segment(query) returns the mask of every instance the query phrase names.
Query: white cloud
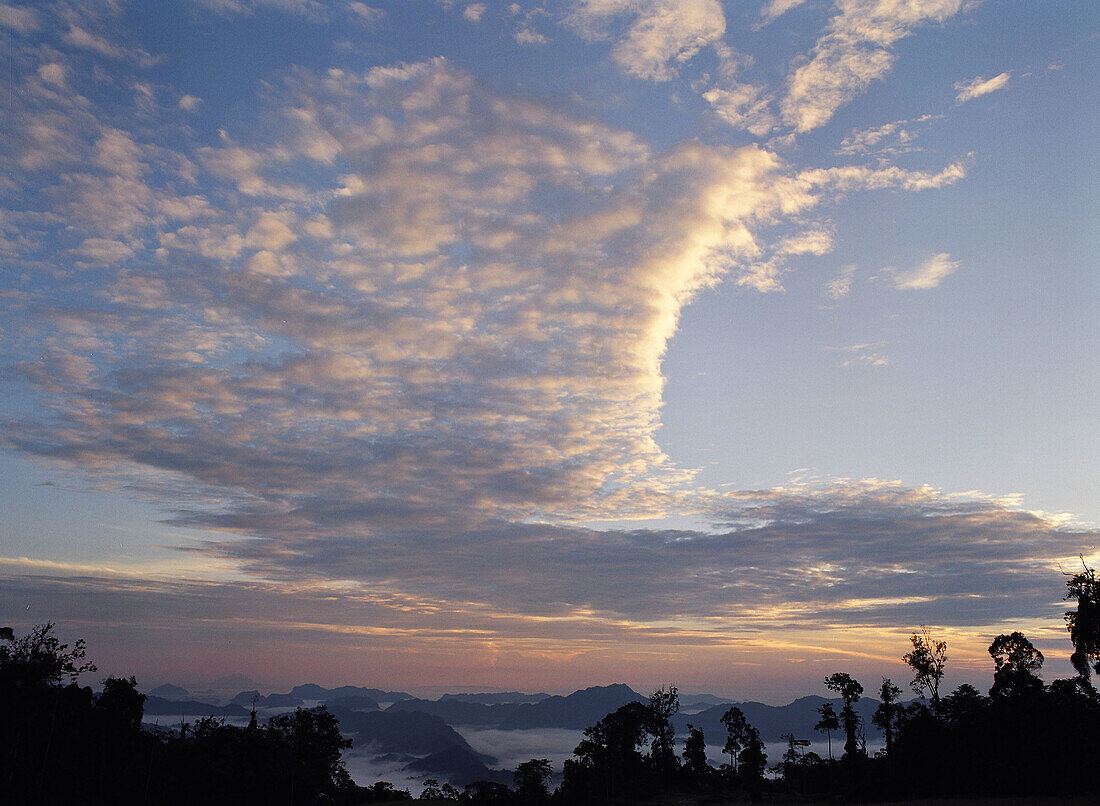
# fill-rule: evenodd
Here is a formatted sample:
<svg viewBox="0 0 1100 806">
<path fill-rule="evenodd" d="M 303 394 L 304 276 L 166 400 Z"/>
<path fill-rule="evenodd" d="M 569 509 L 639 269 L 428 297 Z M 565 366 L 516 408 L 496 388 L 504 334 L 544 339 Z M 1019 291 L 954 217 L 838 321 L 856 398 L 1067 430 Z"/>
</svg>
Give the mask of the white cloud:
<svg viewBox="0 0 1100 806">
<path fill-rule="evenodd" d="M 758 30 L 792 9 L 804 4 L 805 0 L 770 0 L 767 4 L 761 8 L 759 22 L 754 25 L 754 29 Z"/>
<path fill-rule="evenodd" d="M 45 82 L 60 88 L 66 87 L 67 73 L 66 68 L 62 63 L 56 62 L 52 62 L 40 66 L 37 71 L 38 76 Z"/>
<path fill-rule="evenodd" d="M 464 18 L 473 23 L 478 23 L 487 9 L 486 3 L 471 3 L 464 8 L 463 15 Z"/>
<path fill-rule="evenodd" d="M 256 248 L 275 252 L 280 251 L 297 239 L 295 233 L 287 223 L 286 216 L 271 212 L 262 212 L 255 224 L 248 231 L 245 237 L 247 244 Z"/>
<path fill-rule="evenodd" d="M 825 285 L 824 292 L 827 298 L 835 301 L 846 298 L 850 294 L 851 286 L 856 272 L 856 268 L 853 264 L 842 268 L 838 274 Z"/>
<path fill-rule="evenodd" d="M 868 367 L 882 367 L 890 365 L 889 359 L 878 349 L 884 346 L 885 342 L 864 343 L 849 345 L 842 347 L 825 347 L 828 351 L 841 353 L 843 357 L 839 365 L 841 367 L 863 366 Z"/>
<path fill-rule="evenodd" d="M 383 9 L 367 5 L 366 3 L 357 0 L 348 4 L 349 9 L 354 12 L 361 21 L 368 25 L 376 25 L 382 21 L 385 17 L 386 13 Z"/>
<path fill-rule="evenodd" d="M 195 111 L 201 103 L 201 99 L 195 96 L 188 94 L 184 94 L 179 97 L 178 105 L 181 110 L 189 112 Z"/>
<path fill-rule="evenodd" d="M 41 24 L 38 14 L 31 8 L 14 6 L 4 3 L 0 3 L 0 25 L 22 34 L 30 33 L 37 30 Z"/>
<path fill-rule="evenodd" d="M 934 288 L 940 285 L 945 278 L 955 272 L 959 265 L 957 261 L 952 260 L 948 253 L 939 253 L 930 257 L 918 265 L 908 270 L 901 271 L 894 269 L 889 271 L 893 275 L 895 287 L 902 290 L 925 290 Z"/>
<path fill-rule="evenodd" d="M 854 130 L 843 139 L 837 153 L 843 155 L 861 155 L 873 152 L 883 156 L 894 156 L 916 150 L 914 143 L 924 127 L 943 119 L 942 115 L 925 114 L 917 118 L 895 121 L 869 128 Z"/>
<path fill-rule="evenodd" d="M 626 73 L 640 78 L 661 81 L 670 79 L 676 74 L 678 65 L 690 60 L 703 48 L 720 42 L 725 33 L 725 18 L 721 5 L 715 0 L 595 0 L 576 0 L 566 21 L 588 40 L 613 38 L 612 59 Z M 625 31 L 616 23 L 625 19 Z"/>
<path fill-rule="evenodd" d="M 829 231 L 822 229 L 811 229 L 790 237 L 783 239 L 776 249 L 776 253 L 784 255 L 824 255 L 832 250 L 833 242 L 832 235 Z"/>
<path fill-rule="evenodd" d="M 89 238 L 84 240 L 77 250 L 78 254 L 101 263 L 112 263 L 134 256 L 134 251 L 129 245 L 120 241 L 98 238 Z"/>
<path fill-rule="evenodd" d="M 527 45 L 545 45 L 548 41 L 547 36 L 527 26 L 521 26 L 514 34 L 514 39 L 518 44 Z"/>
<path fill-rule="evenodd" d="M 959 105 L 1001 89 L 1007 86 L 1010 76 L 1010 72 L 1004 72 L 987 80 L 980 76 L 968 81 L 955 83 L 954 87 L 958 91 L 956 101 Z"/>
<path fill-rule="evenodd" d="M 960 12 L 967 4 L 962 0 L 838 0 L 839 13 L 832 19 L 826 32 L 817 42 L 808 59 L 803 62 L 788 79 L 787 94 L 781 105 L 784 120 L 798 132 L 806 132 L 825 124 L 837 110 L 866 89 L 872 82 L 885 76 L 891 69 L 895 58 L 890 46 L 911 33 L 913 28 L 926 23 L 942 22 Z"/>
<path fill-rule="evenodd" d="M 744 129 L 759 137 L 763 137 L 775 128 L 778 122 L 770 107 L 773 98 L 763 87 L 749 84 L 735 84 L 729 87 L 716 86 L 703 93 L 703 97 L 712 107 L 720 118 L 735 128 Z"/>
<path fill-rule="evenodd" d="M 103 37 L 94 34 L 74 24 L 70 24 L 69 31 L 65 38 L 67 42 L 77 47 L 94 52 L 113 59 L 121 59 L 126 57 L 127 53 L 125 49 L 113 44 Z"/>
</svg>

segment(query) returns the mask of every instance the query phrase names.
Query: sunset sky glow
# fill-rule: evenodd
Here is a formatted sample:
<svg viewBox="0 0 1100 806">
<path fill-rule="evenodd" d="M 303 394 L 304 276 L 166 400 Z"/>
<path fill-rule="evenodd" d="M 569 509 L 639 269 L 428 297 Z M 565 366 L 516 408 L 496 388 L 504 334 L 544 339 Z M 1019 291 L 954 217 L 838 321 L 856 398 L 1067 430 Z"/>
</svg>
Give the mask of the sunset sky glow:
<svg viewBox="0 0 1100 806">
<path fill-rule="evenodd" d="M 949 683 L 990 678 L 989 640 L 1021 628 L 1048 657 L 1047 680 L 1069 674 L 1061 571 L 1100 562 L 1100 288 L 1097 162 L 1100 10 L 1091 0 L 570 0 L 560 3 L 268 0 L 0 1 L 8 54 L 0 137 L 0 622 L 22 628 L 52 619 L 65 637 L 84 636 L 101 671 L 182 683 L 240 671 L 274 688 L 305 681 L 397 688 L 483 686 L 555 691 L 618 681 L 777 701 L 817 692 L 832 671 L 908 682 L 899 659 L 918 624 L 949 639 Z"/>
</svg>

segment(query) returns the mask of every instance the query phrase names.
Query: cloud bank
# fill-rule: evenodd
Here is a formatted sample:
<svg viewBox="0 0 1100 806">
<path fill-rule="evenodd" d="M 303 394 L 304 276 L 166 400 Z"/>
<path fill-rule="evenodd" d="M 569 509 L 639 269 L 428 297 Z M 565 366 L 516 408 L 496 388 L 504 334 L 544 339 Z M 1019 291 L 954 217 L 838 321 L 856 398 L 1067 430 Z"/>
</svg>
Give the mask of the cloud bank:
<svg viewBox="0 0 1100 806">
<path fill-rule="evenodd" d="M 255 117 L 204 133 L 200 123 L 213 98 L 158 86 L 143 72 L 160 58 L 113 38 L 106 22 L 72 11 L 54 20 L 50 45 L 21 53 L 13 113 L 0 120 L 7 204 L 0 215 L 0 253 L 5 261 L 0 447 L 80 472 L 100 488 L 152 499 L 172 525 L 198 530 L 207 539 L 172 549 L 234 571 L 238 578 L 172 580 L 121 569 L 42 565 L 42 558 L 3 558 L 5 604 L 51 601 L 138 632 L 135 613 L 161 631 L 187 615 L 226 634 L 319 636 L 406 651 L 435 646 L 442 669 L 471 641 L 537 656 L 599 651 L 630 643 L 640 664 L 675 647 L 764 648 L 778 630 L 808 653 L 841 624 L 902 630 L 920 621 L 962 626 L 1051 615 L 1052 569 L 1096 539 L 1006 502 L 872 480 L 736 492 L 708 490 L 657 443 L 665 381 L 661 364 L 685 305 L 720 281 L 762 292 L 782 292 L 793 259 L 830 253 L 835 236 L 822 211 L 849 193 L 935 191 L 965 178 L 962 162 L 915 171 L 890 163 L 882 143 L 908 144 L 909 121 L 853 133 L 840 147 L 845 158 L 877 152 L 874 164 L 795 165 L 769 146 L 689 138 L 662 148 L 627 129 L 497 85 L 439 57 L 358 68 L 289 68 L 263 83 Z M 716 50 L 721 76 L 702 96 L 725 121 L 763 137 L 782 125 L 809 132 L 890 68 L 891 45 L 918 27 L 958 13 L 959 2 L 842 2 L 813 51 L 790 75 L 785 95 L 736 80 L 737 56 L 722 44 L 726 23 L 719 3 L 584 1 L 570 7 L 568 24 L 588 42 L 610 41 L 611 59 L 627 76 L 669 82 L 707 47 Z M 933 289 L 958 266 L 945 252 L 892 277 L 898 290 Z M 595 528 L 590 524 L 669 515 L 694 518 L 696 528 Z M 35 13 L 3 4 L 0 22 L 23 34 L 48 24 Z M 843 348 L 843 364 L 886 365 L 875 343 Z M 844 268 L 824 292 L 835 302 L 848 296 L 856 272 Z M 219 14 L 254 15 L 262 3 L 205 2 Z M 348 13 L 373 27 L 389 24 L 372 6 L 353 2 Z M 105 62 L 118 72 L 108 104 L 95 91 Z M 272 7 L 321 19 L 317 4 L 282 2 Z M 491 24 L 480 3 L 463 11 L 468 23 Z M 798 4 L 773 2 L 773 18 Z"/>
</svg>

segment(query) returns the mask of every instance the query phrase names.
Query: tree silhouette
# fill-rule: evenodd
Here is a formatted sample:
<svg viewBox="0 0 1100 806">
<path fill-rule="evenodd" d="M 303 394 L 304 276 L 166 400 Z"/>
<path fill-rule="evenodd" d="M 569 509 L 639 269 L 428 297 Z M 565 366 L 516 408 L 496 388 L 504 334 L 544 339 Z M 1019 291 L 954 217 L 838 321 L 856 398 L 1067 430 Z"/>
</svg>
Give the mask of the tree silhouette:
<svg viewBox="0 0 1100 806">
<path fill-rule="evenodd" d="M 650 757 L 651 761 L 658 772 L 666 781 L 677 766 L 674 744 L 675 731 L 671 721 L 673 716 L 679 711 L 678 688 L 674 685 L 659 688 L 651 695 L 648 706 L 649 714 L 648 730 L 653 736 Z"/>
<path fill-rule="evenodd" d="M 787 742 L 787 749 L 782 756 L 785 775 L 791 775 L 791 769 L 798 766 L 802 761 L 805 749 L 812 743 L 808 740 L 798 738 L 792 733 L 786 733 L 780 737 Z"/>
<path fill-rule="evenodd" d="M 1085 566 L 1083 571 L 1070 577 L 1066 584 L 1068 589 L 1065 599 L 1069 600 L 1076 599 L 1078 607 L 1065 613 L 1065 618 L 1074 650 L 1070 657 L 1071 664 L 1081 677 L 1090 682 L 1090 674 L 1093 670 L 1100 676 L 1100 582 L 1097 578 L 1095 569 Z"/>
<path fill-rule="evenodd" d="M 747 726 L 744 743 L 739 756 L 739 764 L 738 771 L 741 777 L 751 787 L 763 779 L 767 764 L 766 749 L 759 732 L 755 727 Z"/>
<path fill-rule="evenodd" d="M 722 752 L 730 754 L 730 765 L 734 770 L 738 770 L 738 757 L 748 738 L 749 726 L 743 712 L 740 708 L 733 706 L 726 711 L 721 718 L 722 723 L 727 729 L 727 738 Z"/>
<path fill-rule="evenodd" d="M 850 759 L 862 754 L 860 743 L 857 738 L 861 722 L 860 718 L 854 708 L 854 703 L 859 700 L 864 691 L 862 685 L 845 673 L 835 673 L 825 679 L 824 683 L 827 687 L 840 695 L 844 703 L 840 717 L 840 721 L 845 733 L 846 739 L 844 749 L 844 757 Z"/>
<path fill-rule="evenodd" d="M 932 702 L 934 708 L 939 706 L 939 685 L 944 676 L 947 657 L 947 642 L 932 639 L 928 626 L 921 625 L 920 632 L 912 634 L 910 638 L 913 649 L 904 655 L 902 660 L 914 670 L 914 676 L 911 685 L 916 694 L 923 697 L 927 693 Z"/>
<path fill-rule="evenodd" d="M 1038 675 L 1044 661 L 1044 656 L 1021 632 L 1015 631 L 1011 633 L 999 635 L 989 646 L 988 651 L 995 663 L 994 681 L 990 691 L 990 697 L 1012 697 L 1043 690 L 1043 684 Z"/>
<path fill-rule="evenodd" d="M 12 628 L 6 627 L 0 631 L 0 685 L 11 685 L 21 687 L 59 684 L 66 677 L 70 683 L 75 683 L 82 673 L 97 671 L 93 663 L 85 661 L 86 651 L 84 639 L 78 639 L 71 650 L 67 644 L 63 644 L 52 634 L 56 623 L 48 622 L 44 625 L 35 625 L 29 634 L 17 639 Z"/>
<path fill-rule="evenodd" d="M 644 744 L 652 718 L 649 707 L 637 701 L 627 703 L 584 730 L 584 737 L 574 751 L 574 758 L 566 761 L 563 770 L 562 789 L 578 799 L 583 799 L 583 793 L 600 792 L 606 797 L 620 797 L 643 785 L 646 776 L 639 748 Z"/>
<path fill-rule="evenodd" d="M 534 804 L 543 803 L 549 800 L 549 792 L 548 787 L 552 774 L 552 769 L 549 759 L 530 759 L 519 764 L 514 772 L 513 781 L 513 790 L 521 802 Z"/>
<path fill-rule="evenodd" d="M 95 702 L 95 707 L 106 714 L 111 722 L 119 726 L 135 730 L 140 729 L 146 695 L 137 690 L 137 680 L 132 676 L 128 678 L 107 677 L 103 682 L 104 689 Z"/>
<path fill-rule="evenodd" d="M 883 731 L 885 742 L 885 750 L 888 755 L 893 748 L 894 728 L 898 714 L 902 707 L 896 703 L 901 693 L 901 689 L 892 683 L 889 678 L 883 676 L 879 694 L 880 703 L 872 717 L 872 722 Z"/>
<path fill-rule="evenodd" d="M 684 761 L 684 770 L 691 777 L 698 778 L 707 774 L 710 770 L 706 755 L 706 744 L 702 729 L 695 727 L 689 723 L 687 736 L 682 754 Z"/>
<path fill-rule="evenodd" d="M 814 730 L 820 732 L 826 732 L 828 743 L 828 750 L 830 761 L 833 757 L 831 747 L 831 734 L 833 730 L 839 730 L 840 726 L 835 710 L 830 702 L 825 702 L 817 709 L 822 718 L 814 725 Z"/>
</svg>

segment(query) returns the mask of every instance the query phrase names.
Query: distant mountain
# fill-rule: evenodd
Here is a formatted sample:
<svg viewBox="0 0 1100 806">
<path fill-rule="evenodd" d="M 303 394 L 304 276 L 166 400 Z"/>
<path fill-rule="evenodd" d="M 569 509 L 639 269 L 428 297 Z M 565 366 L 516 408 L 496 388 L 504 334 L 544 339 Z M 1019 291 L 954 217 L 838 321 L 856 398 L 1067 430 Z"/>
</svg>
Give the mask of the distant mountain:
<svg viewBox="0 0 1100 806">
<path fill-rule="evenodd" d="M 528 694 L 521 692 L 497 692 L 493 693 L 466 693 L 444 694 L 438 701 L 448 701 L 452 700 L 490 705 L 527 703 L 532 704 L 548 698 L 550 695 L 544 693 Z"/>
<path fill-rule="evenodd" d="M 155 696 L 163 698 L 182 698 L 191 696 L 189 691 L 185 688 L 168 683 L 152 688 L 148 693 L 151 696 Z"/>
<path fill-rule="evenodd" d="M 533 704 L 520 704 L 500 724 L 500 729 L 508 730 L 546 728 L 559 728 L 582 729 L 591 725 L 628 702 L 635 701 L 647 702 L 648 698 L 642 696 L 623 683 L 607 686 L 586 688 L 564 697 L 552 696 Z"/>
<path fill-rule="evenodd" d="M 295 708 L 304 704 L 301 699 L 290 694 L 273 694 L 266 696 L 261 695 L 258 690 L 241 691 L 230 700 L 230 704 L 237 705 L 251 709 L 254 702 L 257 707 L 272 707 Z"/>
<path fill-rule="evenodd" d="M 421 756 L 438 753 L 452 747 L 457 747 L 476 756 L 482 764 L 495 763 L 492 757 L 476 754 L 463 737 L 438 717 L 418 712 L 405 712 L 360 711 L 335 708 L 331 711 L 338 717 L 342 732 L 351 734 L 356 748 L 369 750 L 376 755 L 391 753 Z"/>
<path fill-rule="evenodd" d="M 432 701 L 412 698 L 396 702 L 386 709 L 387 713 L 407 713 L 418 712 L 435 716 L 452 725 L 495 727 L 506 730 L 545 728 L 562 728 L 581 729 L 594 723 L 627 702 L 647 700 L 622 683 L 604 687 L 594 687 L 575 692 L 567 696 L 547 696 L 534 703 L 513 703 L 485 704 L 465 698 L 447 697 Z"/>
<path fill-rule="evenodd" d="M 816 740 L 825 738 L 825 734 L 816 732 L 813 727 L 821 718 L 818 710 L 824 702 L 830 702 L 839 715 L 843 705 L 840 699 L 828 699 L 814 695 L 800 698 L 784 706 L 772 706 L 757 702 L 724 703 L 691 715 L 679 714 L 672 720 L 678 734 L 686 733 L 688 722 L 702 730 L 711 744 L 721 744 L 727 732 L 721 722 L 721 717 L 732 705 L 741 708 L 749 724 L 758 729 L 764 741 L 773 743 L 781 741 L 782 733 L 793 733 L 798 738 Z M 854 706 L 863 719 L 865 735 L 868 739 L 877 738 L 880 734 L 870 720 L 879 703 L 878 699 L 862 698 Z M 834 731 L 833 739 L 835 744 L 838 732 Z"/>
<path fill-rule="evenodd" d="M 328 689 L 313 683 L 295 686 L 288 694 L 303 700 L 318 700 L 328 702 L 339 698 L 353 696 L 363 696 L 368 697 L 378 702 L 395 702 L 400 700 L 412 698 L 410 694 L 403 692 L 382 691 L 378 689 L 353 686 L 342 686 L 332 689 Z"/>
<path fill-rule="evenodd" d="M 330 710 L 334 710 L 339 708 L 346 709 L 364 711 L 376 711 L 380 708 L 379 704 L 374 698 L 364 695 L 350 695 L 326 700 L 325 703 Z"/>
<path fill-rule="evenodd" d="M 697 708 L 701 706 L 710 706 L 722 704 L 727 700 L 710 694 L 679 694 L 679 701 L 682 708 Z"/>
<path fill-rule="evenodd" d="M 491 769 L 484 763 L 478 755 L 457 746 L 453 746 L 412 762 L 404 767 L 405 771 L 421 773 L 434 777 L 444 779 L 458 787 L 462 787 L 474 781 L 483 780 L 512 785 L 513 775 L 510 771 Z"/>
<path fill-rule="evenodd" d="M 284 694 L 273 693 L 264 698 L 262 704 L 266 707 L 281 707 L 294 708 L 304 705 L 303 700 L 290 693 Z"/>
<path fill-rule="evenodd" d="M 254 700 L 258 706 L 264 698 L 258 690 L 254 689 L 247 691 L 242 691 L 230 699 L 229 704 L 234 705 L 238 705 L 242 707 L 250 708 Z"/>
<path fill-rule="evenodd" d="M 491 705 L 456 699 L 425 700 L 413 698 L 398 701 L 387 708 L 386 713 L 402 713 L 418 712 L 438 717 L 448 724 L 453 725 L 492 727 L 498 726 L 514 712 L 520 705 L 515 703 Z"/>
<path fill-rule="evenodd" d="M 210 703 L 193 700 L 171 700 L 152 695 L 148 695 L 144 705 L 144 716 L 158 715 L 178 716 L 182 715 L 223 716 L 249 716 L 249 710 L 237 705 L 218 706 Z"/>
</svg>

